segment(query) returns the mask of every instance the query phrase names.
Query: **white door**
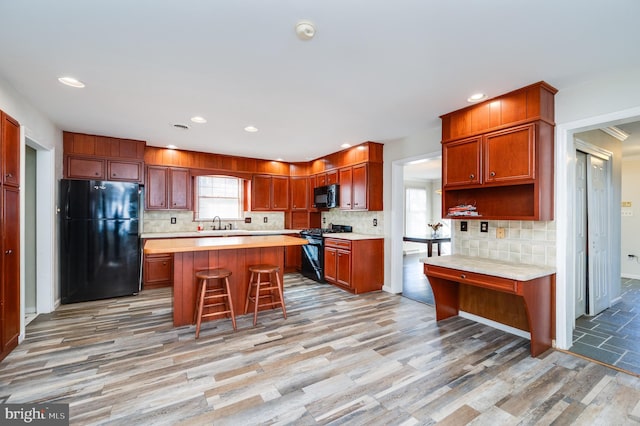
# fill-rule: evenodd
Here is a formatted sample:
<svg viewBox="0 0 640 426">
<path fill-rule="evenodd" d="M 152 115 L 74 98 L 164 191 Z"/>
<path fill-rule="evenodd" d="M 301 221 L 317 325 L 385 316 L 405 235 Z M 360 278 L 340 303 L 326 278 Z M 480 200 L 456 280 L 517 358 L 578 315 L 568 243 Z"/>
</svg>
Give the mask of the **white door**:
<svg viewBox="0 0 640 426">
<path fill-rule="evenodd" d="M 609 253 L 607 249 L 608 227 L 608 161 L 599 158 L 591 155 L 587 155 L 587 233 L 588 243 L 587 248 L 588 270 L 588 314 L 594 316 L 609 307 L 608 272 Z"/>
<path fill-rule="evenodd" d="M 586 314 L 587 264 L 587 181 L 586 177 L 587 171 L 587 154 L 577 151 L 576 154 L 576 197 L 575 212 L 576 234 L 576 247 L 575 296 L 575 319 Z"/>
</svg>

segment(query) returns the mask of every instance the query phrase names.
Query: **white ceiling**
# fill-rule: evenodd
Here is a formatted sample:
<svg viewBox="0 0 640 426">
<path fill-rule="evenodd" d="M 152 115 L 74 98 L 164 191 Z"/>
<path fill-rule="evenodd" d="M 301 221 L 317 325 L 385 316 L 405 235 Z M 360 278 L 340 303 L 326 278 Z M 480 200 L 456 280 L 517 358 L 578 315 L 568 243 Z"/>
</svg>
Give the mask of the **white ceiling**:
<svg viewBox="0 0 640 426">
<path fill-rule="evenodd" d="M 542 79 L 561 90 L 620 68 L 640 67 L 640 55 L 634 54 L 640 41 L 640 2 L 636 0 L 589 1 L 579 0 L 482 0 L 433 1 L 421 0 L 235 0 L 102 0 L 0 0 L 0 75 L 63 130 L 142 139 L 155 146 L 174 144 L 186 149 L 300 162 L 339 150 L 342 143 L 358 143 L 368 140 L 390 143 L 440 125 L 438 116 L 465 106 L 468 95 L 480 91 L 495 96 Z M 315 39 L 306 42 L 296 38 L 293 28 L 299 19 L 309 19 L 318 27 Z M 57 77 L 70 75 L 87 83 L 85 89 L 72 89 L 58 84 Z M 209 122 L 201 126 L 188 122 L 193 115 L 203 115 Z M 173 123 L 190 123 L 191 130 L 176 130 Z M 249 134 L 242 129 L 249 124 L 259 128 L 259 133 Z"/>
</svg>

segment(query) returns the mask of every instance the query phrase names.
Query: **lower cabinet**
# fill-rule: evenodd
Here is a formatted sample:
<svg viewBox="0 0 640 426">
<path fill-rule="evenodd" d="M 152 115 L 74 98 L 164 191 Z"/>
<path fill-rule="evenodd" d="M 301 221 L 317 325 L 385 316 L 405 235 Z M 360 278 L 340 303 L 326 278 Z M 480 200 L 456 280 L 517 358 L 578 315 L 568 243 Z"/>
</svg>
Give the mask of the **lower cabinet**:
<svg viewBox="0 0 640 426">
<path fill-rule="evenodd" d="M 357 294 L 372 291 L 381 290 L 384 282 L 384 240 L 380 238 L 352 240 L 331 237 L 324 239 L 324 266 L 325 281 Z"/>
<path fill-rule="evenodd" d="M 143 288 L 148 289 L 164 287 L 171 287 L 173 284 L 173 254 L 144 254 L 143 277 Z"/>
<path fill-rule="evenodd" d="M 20 193 L 19 189 L 0 184 L 1 191 L 0 204 L 0 228 L 2 232 L 0 262 L 0 361 L 18 345 L 18 338 L 20 330 L 20 234 L 19 217 Z"/>
</svg>

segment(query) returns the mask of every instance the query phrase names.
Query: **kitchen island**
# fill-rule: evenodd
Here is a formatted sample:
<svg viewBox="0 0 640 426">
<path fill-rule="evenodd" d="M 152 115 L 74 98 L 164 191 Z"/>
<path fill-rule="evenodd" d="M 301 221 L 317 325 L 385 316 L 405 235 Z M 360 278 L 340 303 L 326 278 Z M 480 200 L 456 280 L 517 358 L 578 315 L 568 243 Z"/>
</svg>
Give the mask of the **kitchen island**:
<svg viewBox="0 0 640 426">
<path fill-rule="evenodd" d="M 173 326 L 191 325 L 193 321 L 197 289 L 195 273 L 200 270 L 221 267 L 231 270 L 232 274 L 230 278 L 231 294 L 236 315 L 243 314 L 249 277 L 248 265 L 267 263 L 280 266 L 281 280 L 284 267 L 285 246 L 299 246 L 307 244 L 306 239 L 282 235 L 265 235 L 261 236 L 244 236 L 162 239 L 150 239 L 145 242 L 144 254 L 173 254 Z"/>
</svg>

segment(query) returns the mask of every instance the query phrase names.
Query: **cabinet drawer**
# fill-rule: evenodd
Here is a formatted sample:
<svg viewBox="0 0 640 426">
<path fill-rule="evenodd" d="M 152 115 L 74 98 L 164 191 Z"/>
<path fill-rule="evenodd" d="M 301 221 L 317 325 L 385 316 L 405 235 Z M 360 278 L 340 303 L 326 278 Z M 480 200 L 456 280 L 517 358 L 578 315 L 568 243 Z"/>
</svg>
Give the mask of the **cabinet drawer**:
<svg viewBox="0 0 640 426">
<path fill-rule="evenodd" d="M 162 254 L 160 255 L 145 255 L 144 262 L 143 277 L 146 288 L 149 288 L 149 284 L 166 283 L 170 283 L 173 278 L 173 256 Z"/>
<path fill-rule="evenodd" d="M 324 241 L 325 246 L 338 248 L 347 250 L 351 250 L 351 242 L 350 240 L 346 240 L 333 238 L 325 238 Z"/>
<path fill-rule="evenodd" d="M 459 270 L 429 265 L 424 265 L 424 271 L 425 275 L 441 278 L 457 282 L 509 293 L 517 294 L 518 288 L 518 280 L 509 279 Z"/>
</svg>

